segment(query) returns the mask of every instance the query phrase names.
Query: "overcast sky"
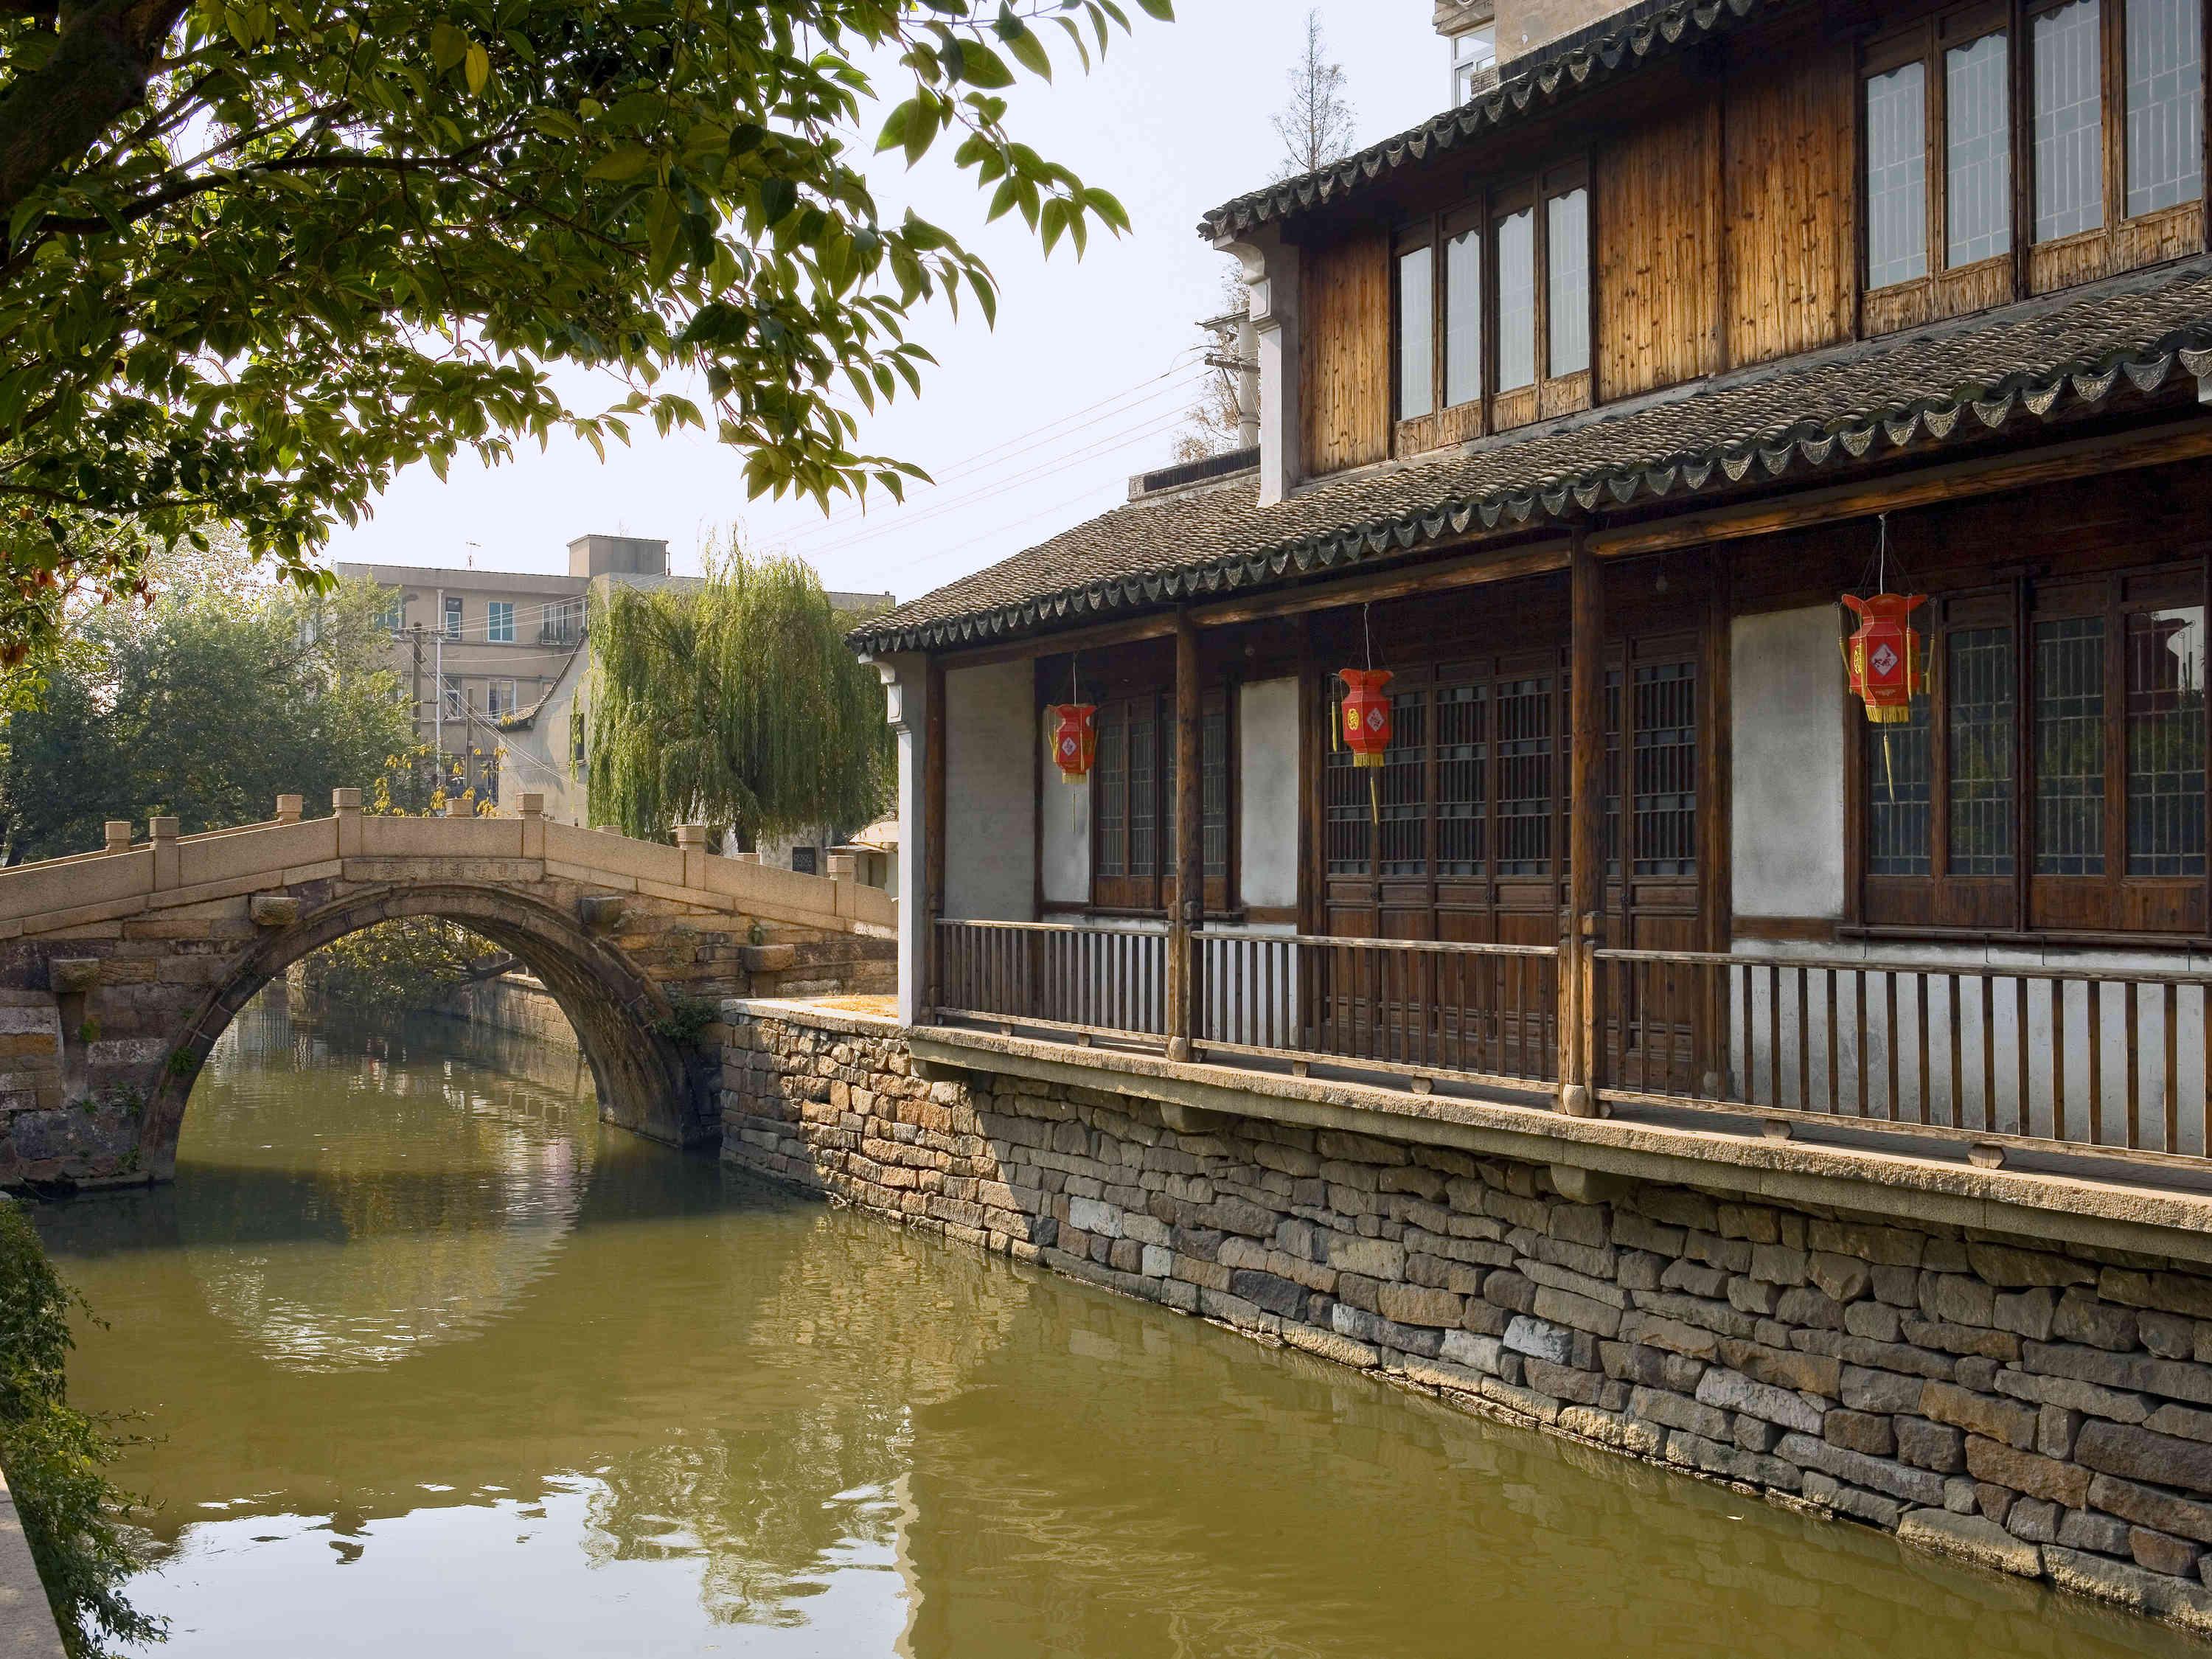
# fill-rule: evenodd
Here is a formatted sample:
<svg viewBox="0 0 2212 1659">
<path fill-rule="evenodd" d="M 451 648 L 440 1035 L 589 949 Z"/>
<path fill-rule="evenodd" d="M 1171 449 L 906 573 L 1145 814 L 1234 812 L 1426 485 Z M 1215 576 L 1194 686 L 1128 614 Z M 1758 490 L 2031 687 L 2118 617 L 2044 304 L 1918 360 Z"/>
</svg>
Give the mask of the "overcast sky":
<svg viewBox="0 0 2212 1659">
<path fill-rule="evenodd" d="M 956 324 L 939 307 L 915 331 L 941 362 L 921 391 L 862 423 L 860 447 L 923 465 L 940 484 L 828 522 L 811 506 L 744 501 L 741 455 L 693 433 L 657 441 L 648 428 L 601 465 L 584 445 L 560 441 L 494 470 L 458 462 L 442 485 L 425 465 L 401 475 L 368 522 L 334 532 L 331 559 L 550 572 L 565 569 L 567 541 L 588 531 L 667 538 L 677 570 L 696 570 L 702 543 L 736 523 L 755 545 L 801 552 L 832 588 L 916 595 L 1031 546 L 1125 500 L 1127 477 L 1168 461 L 1176 426 L 1194 396 L 1196 320 L 1217 311 L 1222 261 L 1194 233 L 1203 211 L 1269 180 L 1280 149 L 1269 125 L 1301 41 L 1304 0 L 1177 0 L 1178 21 L 1165 26 L 1142 17 L 1086 80 L 1070 56 L 1053 87 L 1023 82 L 1011 118 L 1018 136 L 1119 197 L 1133 216 L 1133 236 L 1096 239 L 1079 264 L 1066 243 L 1047 262 L 1016 216 L 988 228 L 969 178 L 934 155 L 909 174 L 897 158 L 879 158 L 873 177 L 887 214 L 908 203 L 967 240 L 994 266 L 1003 291 L 995 331 L 967 307 Z M 1449 104 L 1448 48 L 1432 31 L 1432 0 L 1325 0 L 1320 6 L 1332 56 L 1344 65 L 1362 145 L 1404 129 Z M 599 383 L 582 376 L 568 388 L 578 404 L 609 401 Z"/>
</svg>

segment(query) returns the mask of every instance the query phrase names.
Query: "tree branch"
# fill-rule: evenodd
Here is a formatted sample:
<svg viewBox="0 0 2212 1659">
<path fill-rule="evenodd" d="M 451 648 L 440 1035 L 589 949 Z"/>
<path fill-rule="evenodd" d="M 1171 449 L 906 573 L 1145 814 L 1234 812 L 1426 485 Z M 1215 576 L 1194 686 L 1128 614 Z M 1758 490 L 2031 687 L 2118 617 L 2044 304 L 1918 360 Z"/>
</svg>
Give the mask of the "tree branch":
<svg viewBox="0 0 2212 1659">
<path fill-rule="evenodd" d="M 0 224 L 7 222 L 20 204 L 61 170 L 88 152 L 117 118 L 142 103 L 164 44 L 188 9 L 190 0 L 96 0 L 62 14 L 59 43 L 44 66 L 17 79 L 0 100 Z"/>
</svg>

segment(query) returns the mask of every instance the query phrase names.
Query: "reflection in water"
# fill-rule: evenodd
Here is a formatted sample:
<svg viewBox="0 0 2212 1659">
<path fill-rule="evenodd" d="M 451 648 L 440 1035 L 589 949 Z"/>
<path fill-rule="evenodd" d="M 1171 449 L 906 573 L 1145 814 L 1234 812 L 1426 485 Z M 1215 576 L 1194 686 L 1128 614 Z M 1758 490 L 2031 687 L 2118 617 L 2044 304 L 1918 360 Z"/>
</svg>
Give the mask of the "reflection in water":
<svg viewBox="0 0 2212 1659">
<path fill-rule="evenodd" d="M 111 1324 L 84 1331 L 76 1389 L 94 1407 L 146 1409 L 161 1435 L 124 1474 L 163 1501 L 142 1602 L 175 1619 L 174 1655 L 793 1655 L 1007 1659 L 1018 1656 L 1657 1655 L 1938 1656 L 2185 1654 L 2192 1645 L 2033 1589 L 1909 1557 L 1877 1534 L 1792 1517 L 1708 1486 L 1475 1419 L 1310 1359 L 726 1177 L 714 1164 L 600 1130 L 572 1057 L 516 1073 L 425 1048 L 368 1059 L 295 1036 L 272 1012 L 246 1024 L 196 1089 L 173 1188 L 49 1206 L 39 1219 L 67 1271 Z"/>
</svg>

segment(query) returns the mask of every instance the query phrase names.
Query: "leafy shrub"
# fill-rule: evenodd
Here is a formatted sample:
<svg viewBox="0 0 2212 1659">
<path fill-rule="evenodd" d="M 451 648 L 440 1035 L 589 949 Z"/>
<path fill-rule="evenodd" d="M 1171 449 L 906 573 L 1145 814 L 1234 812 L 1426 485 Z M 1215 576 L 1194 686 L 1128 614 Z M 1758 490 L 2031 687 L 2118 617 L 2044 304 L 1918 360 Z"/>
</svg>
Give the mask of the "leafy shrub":
<svg viewBox="0 0 2212 1659">
<path fill-rule="evenodd" d="M 334 941 L 305 959 L 304 970 L 309 993 L 328 1011 L 368 1020 L 386 1020 L 443 1005 L 470 980 L 475 962 L 502 954 L 498 947 L 456 923 L 431 916 L 384 922 Z"/>
<path fill-rule="evenodd" d="M 27 1538 L 72 1659 L 94 1659 L 114 1643 L 139 1643 L 164 1638 L 167 1625 L 133 1608 L 120 1589 L 138 1565 L 125 1528 L 142 1501 L 115 1486 L 104 1472 L 127 1443 L 115 1433 L 113 1422 L 76 1411 L 66 1402 L 66 1357 L 73 1344 L 68 1316 L 77 1299 L 59 1279 L 20 1206 L 0 1200 L 0 1449 Z"/>
</svg>

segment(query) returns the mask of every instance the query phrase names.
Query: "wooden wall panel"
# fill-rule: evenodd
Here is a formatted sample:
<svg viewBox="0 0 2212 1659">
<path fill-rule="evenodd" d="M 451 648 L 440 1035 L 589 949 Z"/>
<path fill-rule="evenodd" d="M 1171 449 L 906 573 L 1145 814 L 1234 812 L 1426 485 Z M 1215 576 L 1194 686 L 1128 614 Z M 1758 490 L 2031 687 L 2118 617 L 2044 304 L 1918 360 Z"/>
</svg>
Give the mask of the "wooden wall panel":
<svg viewBox="0 0 2212 1659">
<path fill-rule="evenodd" d="M 1808 31 L 1788 40 L 1764 41 L 1729 65 L 1723 116 L 1727 352 L 1730 367 L 1766 361 L 1845 339 L 1852 333 L 1856 280 L 1856 82 L 1847 42 L 1827 43 Z"/>
<path fill-rule="evenodd" d="M 1389 239 L 1380 230 L 1354 234 L 1306 254 L 1302 293 L 1302 399 L 1305 473 L 1317 476 L 1385 459 L 1389 453 L 1391 405 L 1391 302 Z"/>
<path fill-rule="evenodd" d="M 1698 100 L 1637 129 L 1600 153 L 1594 164 L 1599 295 L 1596 365 L 1600 402 L 1680 383 L 1718 368 L 1713 325 L 1720 282 L 1711 198 L 1717 184 L 1717 126 L 1709 101 Z"/>
</svg>

